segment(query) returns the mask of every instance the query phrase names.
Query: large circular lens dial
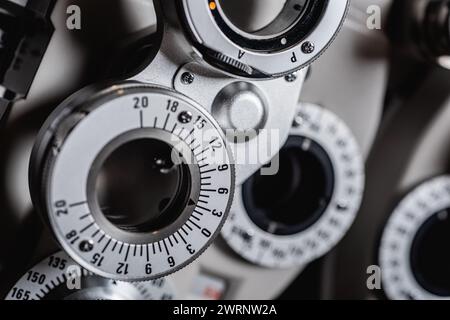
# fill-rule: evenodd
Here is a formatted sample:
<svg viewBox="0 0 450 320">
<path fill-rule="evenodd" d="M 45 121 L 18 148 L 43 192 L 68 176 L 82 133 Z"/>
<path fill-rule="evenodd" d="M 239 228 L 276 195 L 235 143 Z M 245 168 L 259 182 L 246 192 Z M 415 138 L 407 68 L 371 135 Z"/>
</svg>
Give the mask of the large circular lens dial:
<svg viewBox="0 0 450 320">
<path fill-rule="evenodd" d="M 288 267 L 305 264 L 329 251 L 344 235 L 352 223 L 360 206 L 364 185 L 364 169 L 363 160 L 357 142 L 346 125 L 332 113 L 314 105 L 304 104 L 300 108 L 289 139 L 278 155 L 278 159 L 279 169 L 275 175 L 265 175 L 258 173 L 237 189 L 235 200 L 228 220 L 222 230 L 222 234 L 226 241 L 239 255 L 256 264 L 268 267 Z"/>
<path fill-rule="evenodd" d="M 348 4 L 348 0 L 335 0 L 331 1 L 319 0 L 294 0 L 280 1 L 282 10 L 265 25 L 263 24 L 256 30 L 247 27 L 246 23 L 236 17 L 242 17 L 249 18 L 254 11 L 251 6 L 259 5 L 259 1 L 182 0 L 181 11 L 195 46 L 206 60 L 214 66 L 233 74 L 251 78 L 266 78 L 282 76 L 295 71 L 309 64 L 323 52 L 334 38 L 344 20 Z M 273 1 L 261 4 L 266 6 L 273 5 Z"/>
<path fill-rule="evenodd" d="M 384 230 L 381 241 L 379 255 L 380 266 L 382 271 L 383 287 L 387 296 L 392 299 L 412 299 L 416 300 L 431 299 L 450 299 L 450 277 L 448 273 L 450 266 L 450 260 L 446 251 L 450 242 L 450 176 L 441 176 L 433 179 L 419 186 L 402 200 L 391 215 Z"/>
<path fill-rule="evenodd" d="M 102 276 L 119 280 L 145 280 L 157 278 L 175 271 L 189 263 L 201 254 L 216 236 L 227 216 L 234 191 L 234 169 L 228 149 L 219 126 L 202 108 L 183 96 L 168 90 L 131 83 L 111 87 L 84 100 L 78 95 L 57 109 L 41 133 L 33 154 L 30 183 L 36 205 L 48 219 L 58 241 L 75 261 L 90 271 Z"/>
<path fill-rule="evenodd" d="M 99 277 L 82 268 L 63 252 L 58 252 L 45 259 L 26 272 L 22 277 L 14 286 L 7 295 L 6 300 L 171 300 L 177 297 L 172 284 L 169 279 L 163 278 L 145 282 L 136 282 L 136 283 L 116 281 Z"/>
</svg>

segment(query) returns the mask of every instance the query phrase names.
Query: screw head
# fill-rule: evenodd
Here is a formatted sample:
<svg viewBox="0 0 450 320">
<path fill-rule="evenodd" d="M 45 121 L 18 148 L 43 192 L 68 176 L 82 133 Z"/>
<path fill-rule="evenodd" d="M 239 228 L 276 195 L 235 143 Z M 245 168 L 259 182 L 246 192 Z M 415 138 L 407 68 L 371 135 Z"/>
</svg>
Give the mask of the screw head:
<svg viewBox="0 0 450 320">
<path fill-rule="evenodd" d="M 315 45 L 311 42 L 309 41 L 307 41 L 303 43 L 301 47 L 303 53 L 308 54 L 309 54 L 313 53 L 315 49 Z"/>
<path fill-rule="evenodd" d="M 285 76 L 285 80 L 288 82 L 293 82 L 297 80 L 297 76 L 296 73 L 292 73 L 290 74 L 289 74 Z"/>
<path fill-rule="evenodd" d="M 188 72 L 184 72 L 181 76 L 181 82 L 186 85 L 189 85 L 193 83 L 195 79 L 194 75 L 192 73 Z"/>
<path fill-rule="evenodd" d="M 300 115 L 298 115 L 294 118 L 293 125 L 294 128 L 298 128 L 303 126 L 305 122 L 305 120 L 302 115 L 298 114 Z"/>
<path fill-rule="evenodd" d="M 193 117 L 191 112 L 187 111 L 184 111 L 179 114 L 178 119 L 179 122 L 185 124 L 190 123 L 192 121 L 192 117 Z"/>
<path fill-rule="evenodd" d="M 79 247 L 80 251 L 84 252 L 88 252 L 92 251 L 93 247 L 94 247 L 92 241 L 84 240 L 80 242 Z"/>
</svg>

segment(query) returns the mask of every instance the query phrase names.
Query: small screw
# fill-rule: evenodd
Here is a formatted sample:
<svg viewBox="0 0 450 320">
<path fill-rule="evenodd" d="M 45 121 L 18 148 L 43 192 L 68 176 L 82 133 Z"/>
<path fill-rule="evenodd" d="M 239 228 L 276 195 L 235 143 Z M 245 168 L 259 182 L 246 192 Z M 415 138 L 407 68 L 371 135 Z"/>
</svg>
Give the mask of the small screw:
<svg viewBox="0 0 450 320">
<path fill-rule="evenodd" d="M 84 252 L 88 252 L 92 251 L 93 247 L 94 247 L 92 241 L 84 240 L 81 243 L 80 241 L 79 247 L 80 251 Z"/>
<path fill-rule="evenodd" d="M 306 42 L 302 44 L 301 48 L 303 53 L 308 54 L 309 54 L 313 53 L 315 49 L 315 45 L 311 42 L 307 41 Z"/>
<path fill-rule="evenodd" d="M 299 114 L 300 115 L 297 115 L 294 119 L 293 126 L 294 128 L 298 128 L 304 125 L 305 120 L 303 116 Z"/>
<path fill-rule="evenodd" d="M 178 117 L 178 121 L 184 124 L 190 123 L 192 121 L 192 117 L 193 117 L 191 112 L 187 111 L 184 111 L 180 113 Z"/>
<path fill-rule="evenodd" d="M 192 84 L 194 82 L 195 78 L 193 74 L 189 72 L 184 72 L 181 77 L 181 81 L 183 84 L 188 85 Z"/>
<path fill-rule="evenodd" d="M 289 74 L 285 76 L 285 80 L 288 82 L 293 82 L 297 80 L 297 75 L 294 73 L 290 73 L 292 74 Z"/>
</svg>

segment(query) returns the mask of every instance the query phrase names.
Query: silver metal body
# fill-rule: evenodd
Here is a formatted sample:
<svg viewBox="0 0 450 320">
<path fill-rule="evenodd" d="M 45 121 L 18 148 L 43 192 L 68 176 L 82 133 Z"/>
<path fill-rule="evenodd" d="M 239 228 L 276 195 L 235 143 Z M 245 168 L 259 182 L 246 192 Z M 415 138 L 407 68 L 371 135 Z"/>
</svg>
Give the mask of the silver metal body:
<svg viewBox="0 0 450 320">
<path fill-rule="evenodd" d="M 379 298 L 382 294 L 382 290 L 370 290 L 367 286 L 368 273 L 366 268 L 378 264 L 380 239 L 387 221 L 401 200 L 414 189 L 436 177 L 448 174 L 450 149 L 449 141 L 450 133 L 450 113 L 448 71 L 432 67 L 429 73 L 420 79 L 420 85 L 404 99 L 392 103 L 372 149 L 367 165 L 367 180 L 366 193 L 361 210 L 353 228 L 340 245 L 334 259 L 337 269 L 335 286 L 330 292 L 330 297 L 373 299 Z M 443 252 L 447 250 L 444 242 L 435 247 L 436 252 Z M 407 266 L 409 257 L 404 254 L 402 264 Z M 434 201 L 426 205 L 432 206 Z"/>
</svg>

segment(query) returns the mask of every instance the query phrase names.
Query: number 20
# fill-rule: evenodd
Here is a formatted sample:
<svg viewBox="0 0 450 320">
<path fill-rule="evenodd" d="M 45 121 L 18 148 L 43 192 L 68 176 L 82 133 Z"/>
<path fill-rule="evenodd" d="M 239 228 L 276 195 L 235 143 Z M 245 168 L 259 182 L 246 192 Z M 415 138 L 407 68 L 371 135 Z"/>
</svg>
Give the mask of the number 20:
<svg viewBox="0 0 450 320">
<path fill-rule="evenodd" d="M 148 107 L 149 106 L 149 102 L 148 97 L 144 96 L 145 97 L 135 97 L 133 98 L 134 104 L 134 109 L 144 109 Z"/>
</svg>

